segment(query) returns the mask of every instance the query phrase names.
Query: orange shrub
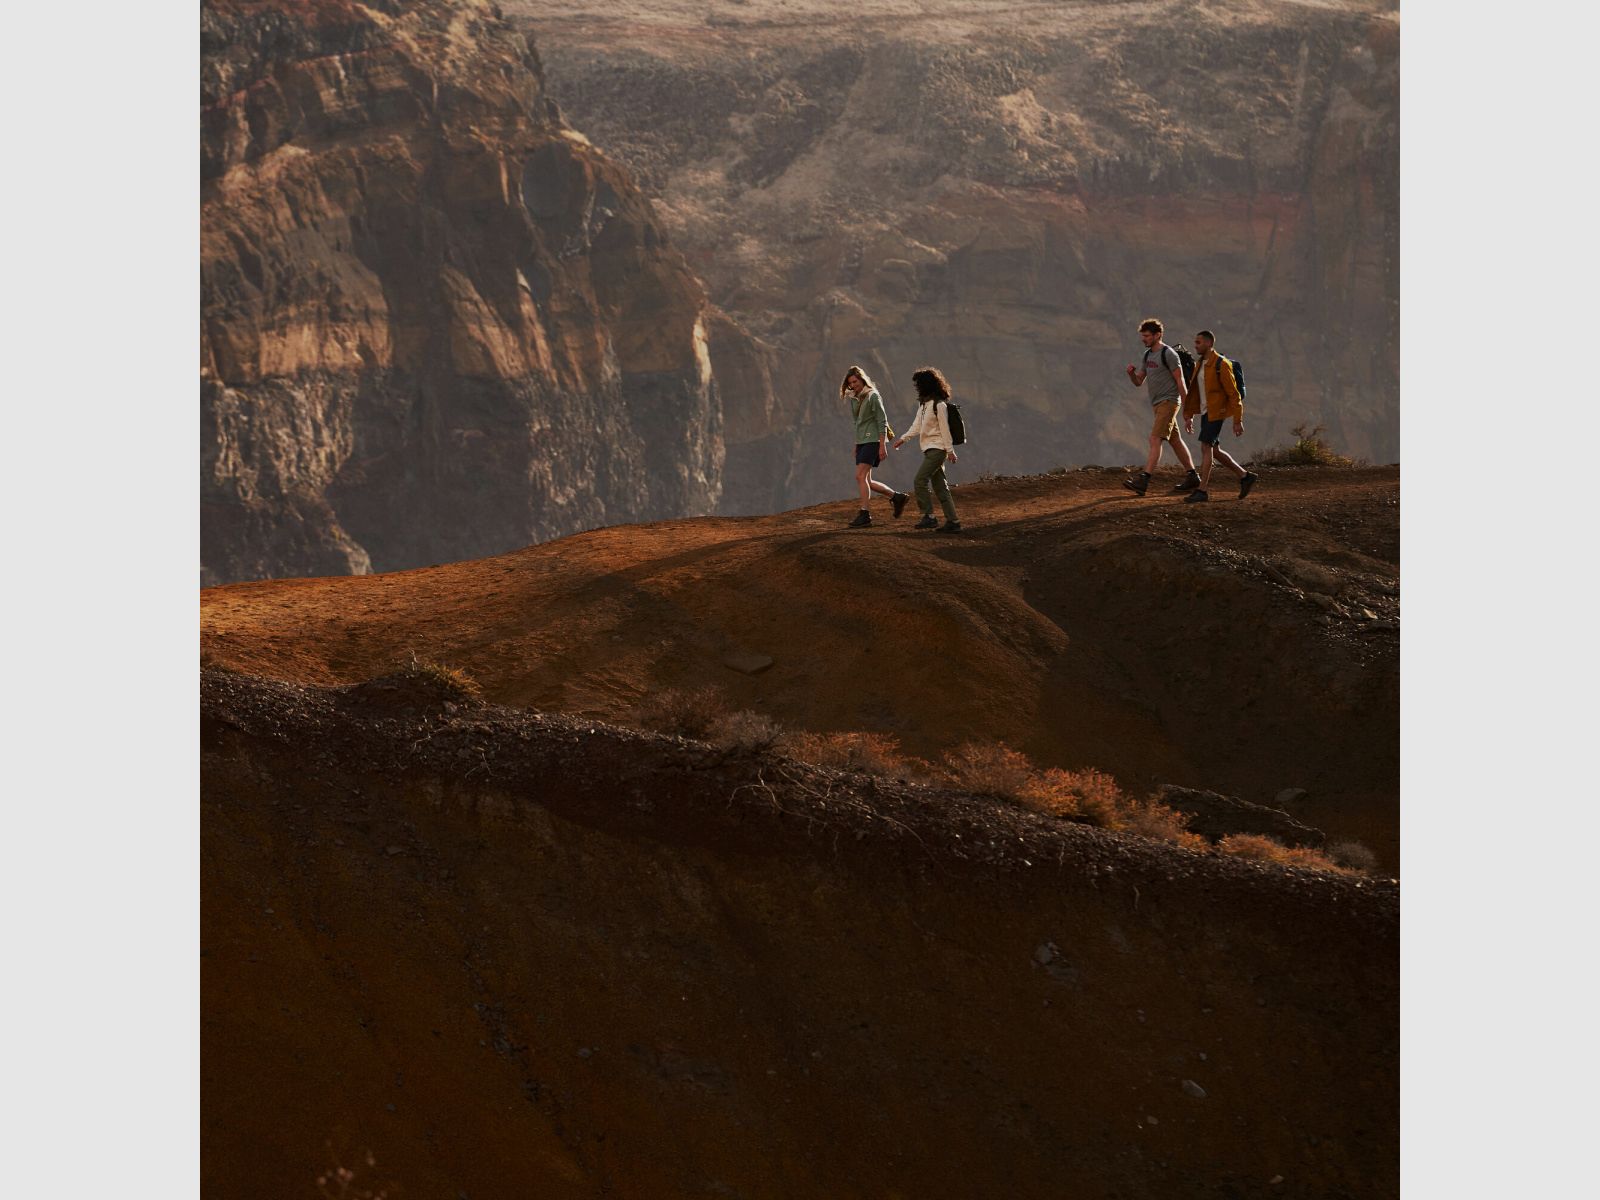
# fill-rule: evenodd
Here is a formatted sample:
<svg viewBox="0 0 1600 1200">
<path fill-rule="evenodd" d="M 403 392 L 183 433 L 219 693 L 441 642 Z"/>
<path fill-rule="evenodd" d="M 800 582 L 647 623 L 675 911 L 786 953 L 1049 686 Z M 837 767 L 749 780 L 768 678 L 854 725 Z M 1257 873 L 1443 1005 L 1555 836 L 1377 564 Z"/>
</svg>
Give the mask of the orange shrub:
<svg viewBox="0 0 1600 1200">
<path fill-rule="evenodd" d="M 1327 872 L 1348 874 L 1352 872 L 1336 863 L 1321 851 L 1304 847 L 1290 847 L 1267 835 L 1246 834 L 1224 836 L 1217 845 L 1218 851 L 1240 857 Z"/>
<path fill-rule="evenodd" d="M 1205 838 L 1186 829 L 1189 817 L 1180 811 L 1153 800 L 1127 803 L 1119 813 L 1119 829 L 1144 837 L 1176 844 L 1188 849 L 1202 851 L 1210 847 Z"/>
<path fill-rule="evenodd" d="M 953 784 L 977 794 L 1012 799 L 1020 798 L 1031 783 L 1034 773 L 1032 764 L 1026 756 L 1000 743 L 986 745 L 968 742 L 944 754 L 944 763 Z"/>
<path fill-rule="evenodd" d="M 1033 774 L 1018 798 L 1029 807 L 1051 815 L 1074 818 L 1099 827 L 1118 828 L 1120 810 L 1126 802 L 1120 788 L 1108 774 L 1092 769 L 1076 772 L 1055 768 L 1050 768 Z"/>
<path fill-rule="evenodd" d="M 803 732 L 784 735 L 779 747 L 792 757 L 815 765 L 891 778 L 907 778 L 921 773 L 917 765 L 902 756 L 897 739 L 891 735 L 860 732 L 838 732 L 816 733 Z"/>
</svg>

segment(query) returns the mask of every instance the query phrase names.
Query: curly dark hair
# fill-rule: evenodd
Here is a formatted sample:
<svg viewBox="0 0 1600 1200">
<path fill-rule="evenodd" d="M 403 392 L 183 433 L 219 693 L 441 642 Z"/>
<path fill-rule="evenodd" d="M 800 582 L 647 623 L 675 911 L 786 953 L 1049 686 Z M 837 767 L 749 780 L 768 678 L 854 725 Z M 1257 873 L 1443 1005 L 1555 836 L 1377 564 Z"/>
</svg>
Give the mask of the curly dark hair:
<svg viewBox="0 0 1600 1200">
<path fill-rule="evenodd" d="M 938 369 L 931 367 L 923 367 L 912 374 L 912 380 L 916 387 L 920 403 L 930 400 L 948 401 L 952 393 L 947 381 Z"/>
<path fill-rule="evenodd" d="M 1160 335 L 1164 333 L 1164 327 L 1162 322 L 1158 319 L 1151 317 L 1142 321 L 1139 327 L 1139 332 L 1151 332 Z"/>
</svg>

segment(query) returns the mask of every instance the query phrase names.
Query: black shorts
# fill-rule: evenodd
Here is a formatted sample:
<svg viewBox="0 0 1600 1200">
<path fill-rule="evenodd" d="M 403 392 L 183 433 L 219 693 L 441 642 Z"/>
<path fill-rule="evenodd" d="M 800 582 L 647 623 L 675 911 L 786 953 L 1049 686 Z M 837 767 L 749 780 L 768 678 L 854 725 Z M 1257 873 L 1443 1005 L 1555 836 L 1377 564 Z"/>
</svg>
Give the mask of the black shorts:
<svg viewBox="0 0 1600 1200">
<path fill-rule="evenodd" d="M 1218 442 L 1223 428 L 1227 421 L 1227 417 L 1219 418 L 1214 421 L 1203 416 L 1199 437 L 1199 441 L 1215 446 Z"/>
<path fill-rule="evenodd" d="M 855 464 L 864 464 L 873 467 L 879 466 L 881 461 L 880 450 L 881 443 L 877 442 L 856 444 L 855 453 Z"/>
</svg>

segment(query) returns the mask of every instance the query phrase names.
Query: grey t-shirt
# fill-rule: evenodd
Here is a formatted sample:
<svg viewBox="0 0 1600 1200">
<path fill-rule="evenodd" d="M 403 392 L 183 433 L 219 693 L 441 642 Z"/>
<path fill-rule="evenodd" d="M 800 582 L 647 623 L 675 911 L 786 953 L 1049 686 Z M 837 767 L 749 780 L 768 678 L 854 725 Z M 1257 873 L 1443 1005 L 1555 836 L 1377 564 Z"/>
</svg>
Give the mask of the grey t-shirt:
<svg viewBox="0 0 1600 1200">
<path fill-rule="evenodd" d="M 1173 402 L 1180 399 L 1178 384 L 1173 374 L 1173 370 L 1181 370 L 1181 360 L 1177 352 L 1163 343 L 1159 348 L 1159 353 L 1155 350 L 1146 350 L 1140 366 L 1147 373 L 1145 384 L 1152 407 L 1165 402 Z"/>
</svg>

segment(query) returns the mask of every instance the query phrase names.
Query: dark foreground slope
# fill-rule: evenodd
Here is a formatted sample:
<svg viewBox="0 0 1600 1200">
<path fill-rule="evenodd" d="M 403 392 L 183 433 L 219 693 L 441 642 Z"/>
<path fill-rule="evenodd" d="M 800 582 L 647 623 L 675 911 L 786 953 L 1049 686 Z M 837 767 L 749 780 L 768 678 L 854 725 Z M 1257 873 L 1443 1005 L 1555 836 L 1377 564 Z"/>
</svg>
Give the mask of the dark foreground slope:
<svg viewBox="0 0 1600 1200">
<path fill-rule="evenodd" d="M 1136 842 L 945 793 L 815 771 L 781 760 L 719 760 L 707 749 L 563 718 L 359 688 L 338 692 L 209 672 L 203 677 L 203 1178 L 209 1196 L 313 1195 L 315 1175 L 339 1160 L 388 1196 L 1371 1197 L 1397 1194 L 1397 892 L 1394 884 L 1319 876 Z"/>
</svg>

